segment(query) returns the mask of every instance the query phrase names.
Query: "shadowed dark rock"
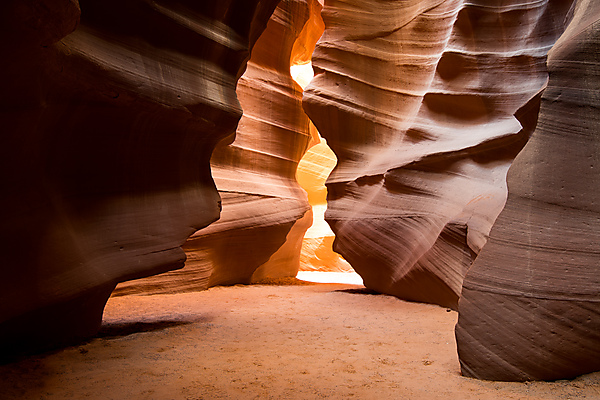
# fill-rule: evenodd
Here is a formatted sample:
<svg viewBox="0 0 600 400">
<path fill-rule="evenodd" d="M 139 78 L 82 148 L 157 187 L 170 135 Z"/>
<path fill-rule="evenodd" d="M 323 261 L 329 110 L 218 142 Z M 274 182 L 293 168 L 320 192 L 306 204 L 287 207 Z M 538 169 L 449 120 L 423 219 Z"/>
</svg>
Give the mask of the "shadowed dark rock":
<svg viewBox="0 0 600 400">
<path fill-rule="evenodd" d="M 234 132 L 242 112 L 234 90 L 238 79 L 242 75 L 250 50 L 278 2 L 257 0 L 203 1 L 82 0 L 4 1 L 0 7 L 3 62 L 0 66 L 0 120 L 3 132 L 0 138 L 1 229 L 2 277 L 0 281 L 0 352 L 58 345 L 96 333 L 105 302 L 117 283 L 182 267 L 186 255 L 180 247 L 191 234 L 219 218 L 220 200 L 210 175 L 209 160 L 216 143 Z"/>
</svg>

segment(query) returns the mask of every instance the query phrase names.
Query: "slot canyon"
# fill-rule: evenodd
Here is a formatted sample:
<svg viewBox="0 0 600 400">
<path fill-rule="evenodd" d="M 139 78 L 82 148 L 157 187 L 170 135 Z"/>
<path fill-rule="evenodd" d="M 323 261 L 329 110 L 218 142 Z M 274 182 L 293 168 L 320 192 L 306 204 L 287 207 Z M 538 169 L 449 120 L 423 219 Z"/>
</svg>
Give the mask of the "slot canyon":
<svg viewBox="0 0 600 400">
<path fill-rule="evenodd" d="M 600 3 L 589 0 L 120 0 L 7 0 L 0 5 L 3 56 L 0 91 L 2 205 L 0 305 L 0 399 L 119 398 L 147 399 L 288 398 L 527 399 L 600 398 L 600 156 Z M 315 284 L 300 276 L 317 272 L 359 279 Z"/>
</svg>

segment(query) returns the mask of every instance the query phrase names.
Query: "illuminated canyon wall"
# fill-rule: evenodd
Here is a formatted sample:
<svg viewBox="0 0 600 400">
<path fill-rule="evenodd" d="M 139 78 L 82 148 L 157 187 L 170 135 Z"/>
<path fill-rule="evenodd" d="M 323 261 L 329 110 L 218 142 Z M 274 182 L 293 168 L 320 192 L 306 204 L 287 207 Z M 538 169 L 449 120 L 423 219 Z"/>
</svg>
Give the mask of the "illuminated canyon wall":
<svg viewBox="0 0 600 400">
<path fill-rule="evenodd" d="M 3 258 L 0 285 L 0 353 L 60 344 L 96 333 L 106 300 L 117 283 L 182 267 L 186 255 L 180 247 L 192 233 L 219 218 L 219 197 L 210 174 L 209 159 L 216 144 L 234 132 L 242 112 L 235 92 L 236 82 L 242 74 L 252 46 L 264 28 L 278 1 L 259 0 L 177 1 L 108 0 L 17 0 L 2 2 L 0 9 L 3 61 L 0 65 L 0 119 L 3 129 L 0 139 L 1 180 L 2 184 L 0 240 Z"/>
<path fill-rule="evenodd" d="M 304 236 L 300 258 L 300 271 L 340 272 L 353 272 L 352 268 L 339 254 L 334 252 L 332 248 L 335 236 L 333 232 L 324 219 L 324 213 L 327 207 L 326 202 L 327 191 L 325 184 L 327 178 L 336 164 L 337 160 L 334 153 L 327 145 L 325 140 L 320 137 L 320 142 L 309 149 L 298 166 L 297 177 L 299 183 L 307 192 L 313 212 L 313 223 Z"/>
<path fill-rule="evenodd" d="M 546 54 L 563 31 L 570 1 L 509 2 L 417 0 L 400 3 L 369 0 L 336 0 L 326 2 L 322 15 L 325 22 L 325 31 L 315 50 L 313 60 L 316 76 L 304 92 L 304 108 L 338 158 L 338 164 L 328 179 L 328 207 L 326 217 L 336 235 L 334 247 L 363 278 L 366 287 L 405 299 L 435 303 L 456 309 L 464 275 L 485 242 L 490 229 L 506 200 L 505 176 L 510 163 L 526 142 L 535 127 L 541 92 L 547 81 Z"/>
<path fill-rule="evenodd" d="M 235 135 L 218 144 L 211 158 L 211 170 L 222 201 L 221 219 L 210 226 L 195 233 L 184 246 L 187 258 L 184 269 L 120 284 L 114 295 L 137 293 L 164 293 L 204 289 L 214 285 L 246 283 L 269 278 L 292 277 L 298 273 L 300 252 L 304 234 L 313 220 L 306 194 L 296 182 L 295 175 L 298 163 L 314 139 L 309 132 L 309 121 L 302 108 L 302 88 L 291 78 L 290 63 L 309 59 L 320 33 L 318 23 L 321 6 L 317 0 L 284 0 L 279 4 L 253 49 L 246 71 L 239 81 L 237 91 L 241 106 L 244 111 Z"/>
<path fill-rule="evenodd" d="M 324 219 L 324 215 L 327 205 L 326 199 L 327 191 L 325 184 L 327 179 L 337 162 L 337 158 L 326 142 L 316 131 L 316 127 L 311 122 L 310 129 L 314 131 L 312 135 L 317 139 L 299 162 L 296 177 L 297 181 L 307 193 L 309 202 L 312 208 L 313 220 L 311 227 L 305 233 L 300 254 L 300 271 L 343 272 L 354 272 L 352 268 L 338 253 L 334 252 L 332 247 L 335 235 Z M 314 76 L 312 66 L 307 59 L 306 63 L 293 66 L 292 75 L 304 88 L 308 85 Z M 322 25 L 318 31 L 320 36 L 323 30 L 322 19 L 318 18 Z"/>
<path fill-rule="evenodd" d="M 508 200 L 490 233 L 490 239 L 466 276 L 459 306 L 459 320 L 455 331 L 463 375 L 485 379 L 504 380 L 564 379 L 600 369 L 600 204 L 597 199 L 600 186 L 600 96 L 600 4 L 591 0 L 578 1 L 574 17 L 567 30 L 551 51 L 548 58 L 549 84 L 543 95 L 537 128 L 522 152 L 517 156 L 508 174 Z"/>
</svg>

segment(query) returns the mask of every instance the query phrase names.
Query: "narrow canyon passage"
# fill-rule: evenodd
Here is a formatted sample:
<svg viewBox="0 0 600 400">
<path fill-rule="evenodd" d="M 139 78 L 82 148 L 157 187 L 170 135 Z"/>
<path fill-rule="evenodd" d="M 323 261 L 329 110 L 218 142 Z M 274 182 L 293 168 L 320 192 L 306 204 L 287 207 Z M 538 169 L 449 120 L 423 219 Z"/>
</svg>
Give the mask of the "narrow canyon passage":
<svg viewBox="0 0 600 400">
<path fill-rule="evenodd" d="M 313 138 L 313 143 L 299 162 L 296 174 L 296 179 L 301 187 L 307 192 L 308 199 L 312 213 L 312 224 L 304 234 L 300 256 L 299 272 L 297 278 L 314 282 L 345 283 L 362 284 L 362 279 L 342 256 L 333 251 L 333 242 L 336 236 L 325 220 L 327 190 L 325 182 L 338 161 L 335 154 L 318 132 L 315 127 L 310 121 L 309 129 Z M 310 62 L 302 61 L 290 67 L 291 76 L 300 86 L 304 90 L 314 76 L 314 71 Z"/>
<path fill-rule="evenodd" d="M 113 297 L 108 302 L 100 335 L 86 344 L 26 359 L 15 364 L 0 366 L 0 397 L 4 399 L 101 399 L 105 400 L 138 399 L 370 399 L 459 399 L 463 400 L 508 399 L 521 400 L 600 399 L 600 373 L 583 376 L 572 381 L 513 383 L 481 381 L 460 376 L 453 331 L 458 314 L 437 306 L 406 302 L 390 296 L 365 294 L 352 285 L 334 284 L 307 284 L 291 286 L 267 286 L 263 285 L 216 287 L 200 292 L 166 295 Z"/>
<path fill-rule="evenodd" d="M 600 3 L 589 0 L 472 1 L 438 0 L 251 0 L 157 1 L 33 0 L 0 4 L 4 36 L 0 94 L 2 202 L 0 313 L 0 399 L 264 399 L 358 398 L 363 399 L 600 399 L 600 371 L 600 349 L 600 206 L 598 202 L 600 139 Z"/>
</svg>

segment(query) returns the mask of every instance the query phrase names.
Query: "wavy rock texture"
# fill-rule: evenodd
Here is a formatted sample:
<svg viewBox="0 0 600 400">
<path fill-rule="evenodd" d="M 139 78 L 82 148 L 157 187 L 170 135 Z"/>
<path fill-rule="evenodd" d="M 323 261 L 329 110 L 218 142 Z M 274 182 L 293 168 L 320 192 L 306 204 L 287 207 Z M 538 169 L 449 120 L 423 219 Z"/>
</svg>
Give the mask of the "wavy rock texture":
<svg viewBox="0 0 600 400">
<path fill-rule="evenodd" d="M 508 174 L 509 197 L 491 232 L 489 240 L 466 277 L 460 303 L 456 336 L 463 375 L 492 380 L 552 380 L 569 378 L 600 369 L 600 205 L 597 200 L 600 185 L 599 118 L 600 57 L 600 3 L 592 1 L 579 1 L 571 24 L 548 56 L 549 84 L 543 95 L 538 125 L 531 139 L 515 160 Z"/>
<path fill-rule="evenodd" d="M 0 140 L 1 185 L 3 189 L 0 237 L 3 259 L 0 286 L 0 355 L 23 348 L 57 345 L 95 333 L 100 324 L 103 307 L 116 283 L 181 267 L 186 256 L 180 247 L 190 235 L 219 217 L 219 197 L 210 175 L 209 158 L 216 143 L 233 132 L 242 113 L 234 89 L 249 56 L 249 48 L 257 39 L 276 6 L 276 1 L 242 0 L 175 1 L 13 0 L 0 5 L 3 61 L 0 66 L 0 119 L 4 130 Z"/>
<path fill-rule="evenodd" d="M 323 11 L 326 28 L 312 59 L 317 75 L 304 93 L 304 108 L 338 158 L 338 165 L 328 180 L 328 209 L 326 217 L 336 235 L 334 247 L 363 278 L 366 287 L 406 299 L 435 303 L 456 309 L 464 275 L 485 242 L 491 226 L 506 201 L 505 175 L 511 161 L 526 142 L 534 128 L 539 105 L 539 93 L 547 82 L 546 55 L 563 29 L 570 1 L 447 1 L 437 0 L 394 2 L 367 0 L 335 0 L 327 3 Z"/>
<path fill-rule="evenodd" d="M 237 85 L 237 92 L 244 113 L 232 143 L 233 137 L 220 143 L 214 151 L 211 161 L 212 174 L 221 196 L 223 207 L 220 220 L 209 227 L 194 234 L 184 246 L 187 256 L 185 267 L 180 270 L 119 285 L 114 294 L 147 293 L 165 293 L 201 289 L 220 284 L 249 283 L 254 280 L 295 276 L 299 267 L 300 249 L 304 233 L 311 223 L 310 209 L 305 193 L 295 180 L 296 167 L 312 139 L 309 133 L 309 121 L 302 108 L 302 90 L 290 76 L 290 61 L 306 52 L 306 47 L 297 44 L 310 38 L 311 23 L 321 8 L 317 0 L 284 0 L 278 6 L 253 49 L 247 69 Z M 311 40 L 314 47 L 318 36 Z"/>
</svg>

